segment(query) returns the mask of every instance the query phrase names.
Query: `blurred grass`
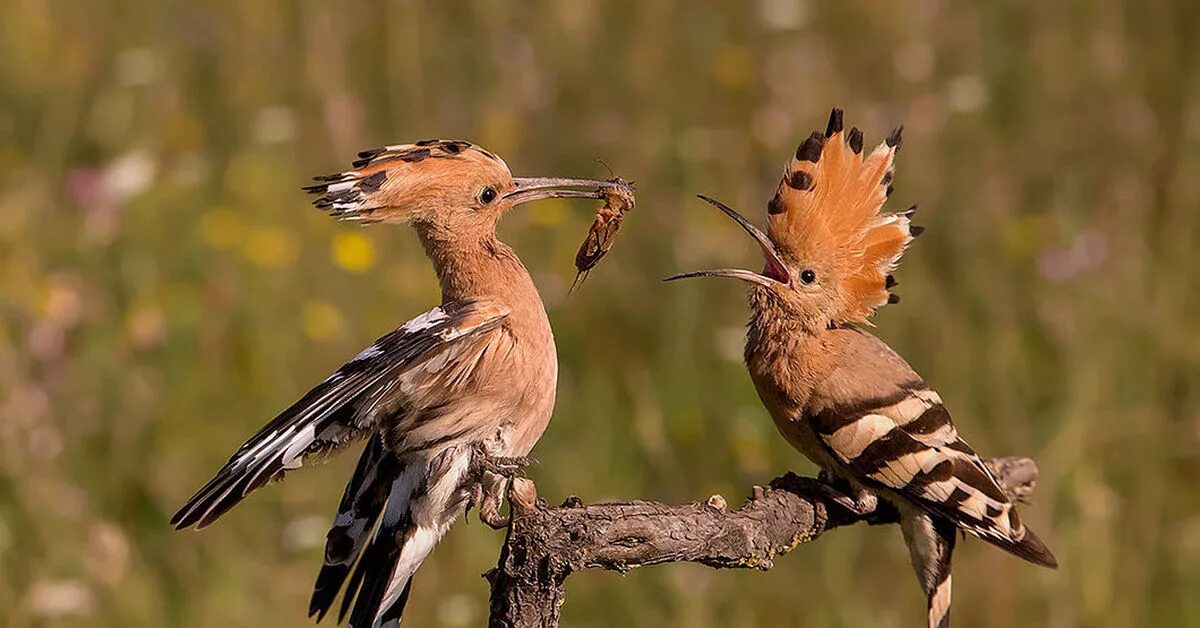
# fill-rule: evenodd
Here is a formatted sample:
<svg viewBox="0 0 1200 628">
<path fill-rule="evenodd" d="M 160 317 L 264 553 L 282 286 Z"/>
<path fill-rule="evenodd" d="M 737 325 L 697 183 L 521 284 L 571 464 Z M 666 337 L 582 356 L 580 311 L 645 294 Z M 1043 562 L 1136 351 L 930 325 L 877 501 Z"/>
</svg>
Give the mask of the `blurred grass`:
<svg viewBox="0 0 1200 628">
<path fill-rule="evenodd" d="M 13 0 L 0 23 L 0 533 L 0 608 L 9 625 L 307 625 L 304 612 L 323 534 L 354 456 L 257 494 L 219 525 L 198 535 L 171 532 L 165 519 L 249 433 L 370 340 L 437 302 L 436 284 L 411 234 L 337 224 L 310 208 L 298 188 L 309 175 L 339 168 L 358 148 L 435 136 L 470 138 L 502 154 L 519 175 L 607 176 L 598 159 L 639 184 L 639 203 L 613 253 L 570 300 L 571 259 L 595 206 L 579 203 L 546 204 L 513 214 L 501 228 L 543 287 L 559 343 L 563 375 L 556 419 L 538 449 L 533 475 L 545 497 L 698 499 L 719 491 L 732 500 L 785 469 L 813 470 L 775 435 L 740 362 L 741 326 L 747 315 L 740 289 L 723 281 L 662 287 L 659 277 L 701 265 L 754 263 L 755 252 L 737 229 L 690 196 L 709 192 L 760 219 L 782 161 L 835 104 L 875 142 L 900 121 L 908 125 L 892 208 L 919 202 L 927 231 L 899 271 L 904 303 L 881 312 L 878 331 L 940 389 L 972 444 L 985 453 L 1035 455 L 1043 478 L 1026 517 L 1055 548 L 1063 567 L 1055 573 L 1035 569 L 979 543 L 965 543 L 956 559 L 955 619 L 965 626 L 1200 626 L 1200 281 L 1200 85 L 1200 4 L 1185 2 L 815 3 L 578 2 L 376 3 Z M 764 575 L 672 565 L 628 575 L 582 574 L 571 580 L 564 625 L 811 626 L 915 626 L 923 604 L 896 529 L 855 528 L 797 550 Z M 500 536 L 479 525 L 458 525 L 418 576 L 408 616 L 413 625 L 480 625 L 487 610 L 483 570 L 494 564 Z"/>
</svg>

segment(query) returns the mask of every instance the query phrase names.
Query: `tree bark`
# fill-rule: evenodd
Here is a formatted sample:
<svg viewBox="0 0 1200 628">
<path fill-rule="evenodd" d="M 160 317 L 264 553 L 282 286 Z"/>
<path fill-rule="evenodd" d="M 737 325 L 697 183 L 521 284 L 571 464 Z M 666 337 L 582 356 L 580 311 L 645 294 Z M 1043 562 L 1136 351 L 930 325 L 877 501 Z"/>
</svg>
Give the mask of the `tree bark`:
<svg viewBox="0 0 1200 628">
<path fill-rule="evenodd" d="M 714 495 L 707 502 L 675 505 L 646 501 L 585 505 L 575 496 L 555 508 L 538 499 L 535 485 L 526 478 L 516 478 L 509 493 L 511 518 L 498 566 L 486 574 L 491 590 L 489 626 L 493 628 L 550 628 L 558 626 L 567 577 L 580 570 L 595 568 L 624 572 L 641 566 L 674 562 L 694 562 L 717 568 L 741 568 L 770 569 L 775 558 L 837 527 L 862 522 L 874 525 L 898 522 L 897 512 L 884 501 L 870 514 L 861 515 L 842 505 L 845 496 L 835 487 L 820 480 L 787 474 L 773 480 L 767 488 L 755 486 L 751 496 L 741 508 L 729 511 L 722 496 Z M 1034 490 L 1038 468 L 1029 458 L 1002 458 L 986 461 L 1012 499 L 1024 499 Z"/>
</svg>

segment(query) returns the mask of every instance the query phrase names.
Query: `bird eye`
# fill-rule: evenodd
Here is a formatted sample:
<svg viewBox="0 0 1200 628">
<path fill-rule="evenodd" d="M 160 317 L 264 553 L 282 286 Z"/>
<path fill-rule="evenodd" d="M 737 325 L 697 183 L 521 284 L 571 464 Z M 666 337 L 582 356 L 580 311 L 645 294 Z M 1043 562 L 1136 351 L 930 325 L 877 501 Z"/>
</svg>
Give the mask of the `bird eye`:
<svg viewBox="0 0 1200 628">
<path fill-rule="evenodd" d="M 810 284 L 814 282 L 816 278 L 814 271 L 807 269 L 801 272 L 800 277 L 802 283 L 806 284 Z"/>
<path fill-rule="evenodd" d="M 495 188 L 489 186 L 485 188 L 480 194 L 480 200 L 484 205 L 489 204 L 494 201 L 498 194 Z"/>
</svg>

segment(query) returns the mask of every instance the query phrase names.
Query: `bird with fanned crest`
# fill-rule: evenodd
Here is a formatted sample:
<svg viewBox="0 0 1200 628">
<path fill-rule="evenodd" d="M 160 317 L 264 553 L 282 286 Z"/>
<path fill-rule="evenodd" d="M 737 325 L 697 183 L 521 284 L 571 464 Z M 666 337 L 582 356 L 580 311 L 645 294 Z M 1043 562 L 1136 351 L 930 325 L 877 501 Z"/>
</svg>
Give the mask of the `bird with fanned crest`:
<svg viewBox="0 0 1200 628">
<path fill-rule="evenodd" d="M 744 357 L 757 392 L 783 436 L 831 477 L 850 485 L 843 503 L 860 513 L 871 512 L 881 498 L 897 508 L 912 562 L 927 600 L 929 628 L 949 626 L 951 556 L 958 530 L 964 531 L 1032 563 L 1053 568 L 1058 564 L 1050 550 L 1025 524 L 990 470 L 958 433 L 940 396 L 893 350 L 863 327 L 876 309 L 897 301 L 893 271 L 906 248 L 922 230 L 911 222 L 915 207 L 899 214 L 881 211 L 892 189 L 894 158 L 901 145 L 901 126 L 870 152 L 864 152 L 864 135 L 858 128 L 844 129 L 842 110 L 834 109 L 825 132 L 815 132 L 798 147 L 767 207 L 768 230 L 764 233 L 725 204 L 703 196 L 746 230 L 758 243 L 765 261 L 763 271 L 724 269 L 685 273 L 671 278 L 722 276 L 748 281 L 751 312 Z"/>
</svg>

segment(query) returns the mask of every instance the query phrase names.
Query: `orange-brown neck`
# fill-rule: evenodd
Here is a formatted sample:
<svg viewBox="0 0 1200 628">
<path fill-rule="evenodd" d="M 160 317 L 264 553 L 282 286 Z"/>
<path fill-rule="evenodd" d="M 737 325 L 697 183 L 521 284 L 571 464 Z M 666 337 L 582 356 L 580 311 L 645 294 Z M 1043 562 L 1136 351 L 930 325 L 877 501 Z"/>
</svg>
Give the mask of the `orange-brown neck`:
<svg viewBox="0 0 1200 628">
<path fill-rule="evenodd" d="M 529 313 L 541 317 L 545 316 L 544 307 L 537 289 L 523 264 L 511 248 L 497 239 L 493 228 L 482 228 L 476 231 L 455 232 L 427 225 L 417 225 L 417 231 L 427 255 L 431 261 L 440 283 L 443 302 L 459 299 L 483 297 L 501 298 L 514 308 L 514 315 Z"/>
<path fill-rule="evenodd" d="M 829 348 L 830 332 L 824 328 L 814 330 L 804 324 L 769 290 L 756 287 L 751 290 L 749 299 L 752 315 L 748 326 L 744 356 L 747 366 L 764 401 L 770 406 L 783 406 L 796 410 L 804 407 L 816 385 L 828 376 L 836 366 L 835 354 Z"/>
</svg>

